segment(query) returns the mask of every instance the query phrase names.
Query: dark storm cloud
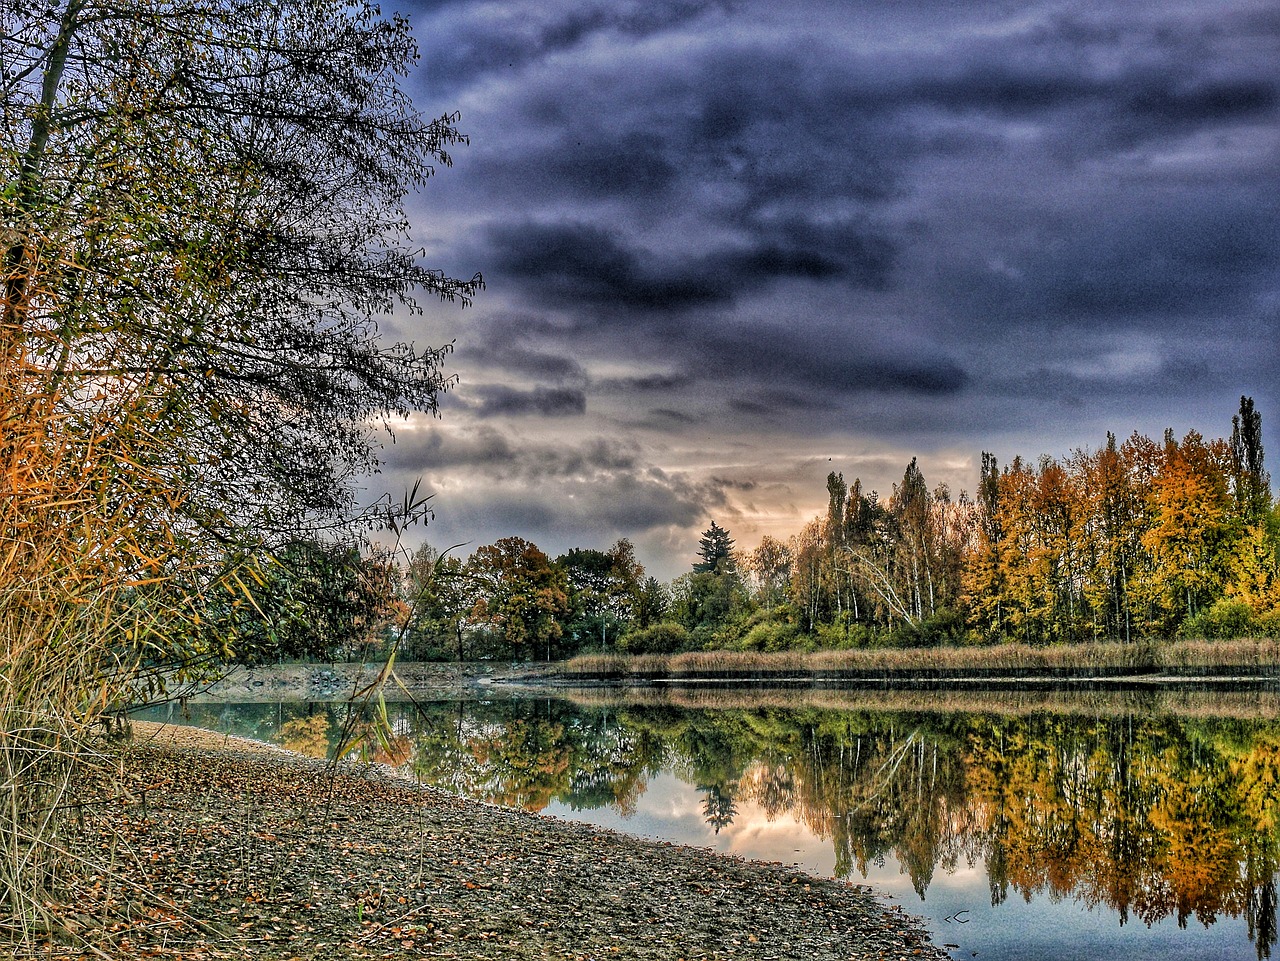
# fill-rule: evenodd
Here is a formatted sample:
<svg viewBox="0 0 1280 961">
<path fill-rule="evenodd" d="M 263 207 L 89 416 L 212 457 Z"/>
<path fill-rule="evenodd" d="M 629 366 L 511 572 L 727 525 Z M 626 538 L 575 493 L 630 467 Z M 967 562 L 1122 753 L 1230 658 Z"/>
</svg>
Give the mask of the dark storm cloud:
<svg viewBox="0 0 1280 961">
<path fill-rule="evenodd" d="M 544 417 L 556 417 L 577 416 L 585 413 L 587 406 L 585 393 L 581 389 L 536 387 L 527 391 L 502 385 L 486 384 L 475 386 L 471 391 L 481 399 L 474 409 L 477 416 L 484 418 L 518 415 L 536 415 Z"/>
<path fill-rule="evenodd" d="M 644 452 L 633 444 L 606 437 L 593 437 L 569 444 L 510 437 L 486 424 L 474 429 L 439 426 L 400 439 L 388 464 L 391 476 L 407 487 L 415 476 L 425 474 L 430 488 L 440 478 L 462 473 L 467 482 L 444 490 L 429 534 L 433 543 L 465 542 L 476 545 L 514 534 L 525 537 L 554 554 L 582 544 L 603 546 L 620 536 L 636 537 L 704 522 L 710 512 L 726 512 L 725 488 L 734 488 L 735 482 L 720 480 L 700 482 L 678 471 L 664 470 L 649 462 Z"/>
<path fill-rule="evenodd" d="M 581 222 L 497 224 L 488 231 L 495 274 L 515 280 L 545 303 L 556 306 L 611 307 L 645 311 L 676 311 L 728 304 L 774 281 L 788 279 L 816 280 L 843 279 L 860 286 L 884 287 L 893 261 L 893 248 L 887 241 L 852 224 L 822 225 L 792 221 L 770 230 L 762 230 L 753 243 L 724 248 L 689 258 L 663 254 L 629 245 L 618 232 Z"/>
<path fill-rule="evenodd" d="M 735 336 L 714 331 L 698 332 L 690 369 L 704 378 L 759 385 L 756 396 L 735 398 L 731 403 L 737 411 L 774 410 L 780 407 L 803 408 L 812 410 L 830 408 L 837 397 L 868 392 L 907 392 L 933 396 L 953 395 L 963 389 L 969 379 L 964 369 L 953 360 L 923 352 L 877 352 L 856 323 L 825 322 L 786 329 L 757 328 L 751 336 Z"/>
<path fill-rule="evenodd" d="M 538 161 L 537 174 L 545 182 L 564 184 L 578 194 L 591 198 L 631 195 L 651 198 L 666 191 L 679 177 L 679 169 L 669 155 L 669 146 L 651 132 L 635 130 L 616 137 L 598 134 L 593 142 L 583 143 L 580 132 L 567 136 L 578 138 L 575 142 L 563 142 L 553 151 Z"/>
<path fill-rule="evenodd" d="M 666 393 L 685 386 L 693 381 L 693 376 L 681 374 L 649 374 L 624 377 L 601 378 L 594 386 L 603 391 L 654 393 Z"/>
<path fill-rule="evenodd" d="M 667 408 L 652 408 L 646 412 L 643 418 L 637 422 L 637 426 L 645 426 L 659 430 L 665 430 L 693 425 L 699 422 L 700 418 L 684 411 Z"/>
<path fill-rule="evenodd" d="M 435 182 L 449 221 L 430 242 L 464 270 L 483 269 L 489 288 L 456 337 L 459 387 L 444 414 L 467 425 L 454 441 L 414 449 L 525 504 L 547 532 L 705 523 L 741 507 L 749 492 L 715 482 L 743 463 L 814 473 L 818 500 L 830 450 L 860 449 L 885 485 L 900 478 L 907 444 L 946 451 L 951 464 L 1012 434 L 1060 451 L 1186 408 L 1178 423 L 1222 423 L 1241 392 L 1267 400 L 1280 368 L 1270 333 L 1280 320 L 1280 205 L 1275 159 L 1280 148 L 1280 13 L 1263 0 L 1215 0 L 1171 5 L 1109 0 L 1083 5 L 932 2 L 690 3 L 639 0 L 457 0 L 420 6 L 428 111 L 460 108 L 472 143 Z M 642 443 L 662 445 L 680 465 L 705 457 L 705 474 L 653 467 Z M 776 449 L 821 443 L 824 456 L 798 466 L 775 464 Z M 794 509 L 766 484 L 748 494 L 760 511 Z M 617 445 L 593 452 L 583 437 L 608 432 Z M 533 509 L 551 487 L 574 503 Z"/>
<path fill-rule="evenodd" d="M 491 479 L 518 479 L 528 482 L 552 480 L 586 480 L 626 474 L 642 474 L 649 469 L 636 446 L 629 442 L 603 437 L 593 437 L 566 443 L 549 443 L 509 434 L 486 423 L 474 427 L 449 429 L 442 426 L 398 438 L 389 463 L 398 468 L 407 468 L 417 464 L 424 469 L 436 470 L 466 468 Z"/>
<path fill-rule="evenodd" d="M 1121 194 L 1112 210 L 1079 212 L 1070 218 L 1069 228 L 1038 248 L 1028 247 L 1005 258 L 999 271 L 956 260 L 943 267 L 939 286 L 952 293 L 952 306 L 966 305 L 982 328 L 1006 327 L 1012 320 L 1030 327 L 1067 320 L 1092 328 L 1106 328 L 1122 318 L 1131 326 L 1166 328 L 1180 316 L 1199 317 L 1207 311 L 1246 319 L 1255 312 L 1258 299 L 1274 288 L 1274 278 L 1280 271 L 1280 197 L 1273 191 L 1240 186 L 1229 189 L 1191 185 L 1172 193 L 1162 187 L 1144 204 L 1126 208 Z"/>
<path fill-rule="evenodd" d="M 603 305 L 664 310 L 720 302 L 728 295 L 709 280 L 683 271 L 683 277 L 662 269 L 655 258 L 628 247 L 613 230 L 579 223 L 548 224 L 528 223 L 495 226 L 488 232 L 495 271 L 520 283 L 542 301 L 551 304 L 593 306 Z"/>
<path fill-rule="evenodd" d="M 1119 399 L 1143 391 L 1155 397 L 1168 392 L 1171 383 L 1183 387 L 1208 384 L 1211 380 L 1212 368 L 1206 360 L 1179 358 L 1156 366 L 1149 370 L 1128 374 L 1122 378 L 1101 373 L 1040 366 L 1019 374 L 998 385 L 1000 390 L 1012 396 L 1054 399 L 1064 402 L 1082 403 L 1084 398 L 1100 398 Z M 1206 431 L 1212 430 L 1212 425 L 1206 425 Z"/>
<path fill-rule="evenodd" d="M 427 83 L 439 93 L 454 89 L 491 72 L 516 71 L 547 58 L 577 48 L 599 34 L 612 34 L 637 40 L 696 21 L 729 5 L 724 2 L 697 0 L 638 0 L 628 2 L 511 4 L 505 12 L 493 5 L 482 9 L 477 16 L 470 13 L 482 5 L 451 0 L 418 0 L 416 7 L 432 18 L 437 33 L 433 40 Z"/>
<path fill-rule="evenodd" d="M 459 354 L 470 364 L 499 367 L 538 379 L 585 384 L 588 375 L 579 362 L 570 357 L 527 348 L 515 343 L 506 342 L 469 344 L 459 349 Z"/>
<path fill-rule="evenodd" d="M 1197 65 L 1168 63 L 1157 69 L 1135 69 L 1116 76 L 1100 77 L 1053 62 L 1012 65 L 982 62 L 954 75 L 921 76 L 890 92 L 898 107 L 928 106 L 958 114 L 982 112 L 1020 118 L 1041 117 L 1077 110 L 1132 128 L 1130 136 L 1140 132 L 1163 137 L 1195 127 L 1271 115 L 1277 107 L 1277 89 L 1271 81 L 1221 79 L 1197 75 Z"/>
<path fill-rule="evenodd" d="M 428 464 L 435 469 L 476 468 L 489 470 L 504 469 L 517 460 L 519 446 L 512 444 L 505 434 L 486 424 L 465 433 L 445 433 L 441 428 L 432 428 L 420 433 L 401 432 L 394 444 L 384 450 L 384 461 L 390 469 L 421 469 Z"/>
</svg>

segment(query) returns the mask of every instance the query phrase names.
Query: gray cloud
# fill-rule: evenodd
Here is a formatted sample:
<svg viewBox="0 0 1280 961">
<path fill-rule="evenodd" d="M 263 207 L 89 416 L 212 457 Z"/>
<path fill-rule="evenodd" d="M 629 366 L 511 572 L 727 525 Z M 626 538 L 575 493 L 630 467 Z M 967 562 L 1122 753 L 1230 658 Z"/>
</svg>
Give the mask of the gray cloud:
<svg viewBox="0 0 1280 961">
<path fill-rule="evenodd" d="M 473 365 L 499 368 L 538 379 L 583 384 L 587 381 L 587 373 L 578 361 L 571 357 L 530 348 L 508 341 L 485 342 L 482 338 L 468 338 L 480 343 L 469 343 L 458 351 L 460 360 Z"/>
<path fill-rule="evenodd" d="M 477 415 L 484 418 L 509 416 L 532 415 L 552 418 L 584 415 L 587 408 L 586 395 L 582 390 L 571 388 L 551 388 L 539 386 L 529 390 L 522 390 L 502 385 L 484 384 L 472 388 L 472 392 L 481 399 L 474 409 Z"/>
<path fill-rule="evenodd" d="M 415 79 L 427 112 L 461 108 L 472 143 L 414 204 L 440 262 L 483 271 L 489 286 L 476 311 L 422 330 L 435 342 L 456 339 L 459 386 L 442 410 L 450 439 L 413 439 L 414 456 L 440 475 L 442 510 L 455 497 L 480 525 L 487 497 L 504 505 L 492 515 L 539 538 L 637 532 L 673 550 L 714 512 L 743 524 L 740 543 L 763 531 L 783 536 L 798 514 L 826 503 L 822 468 L 856 452 L 868 485 L 887 490 L 916 453 L 930 478 L 972 490 L 976 452 L 1059 453 L 1115 433 L 1177 426 L 1224 432 L 1240 394 L 1256 396 L 1271 447 L 1278 447 L 1280 353 L 1272 343 L 1280 309 L 1280 198 L 1274 184 L 1280 138 L 1280 14 L 1260 0 L 1164 5 L 1107 0 L 1068 10 L 1058 3 L 809 3 L 552 0 L 418 2 L 426 66 Z M 794 470 L 795 483 L 753 475 Z M 552 484 L 557 507 L 537 506 Z"/>
</svg>

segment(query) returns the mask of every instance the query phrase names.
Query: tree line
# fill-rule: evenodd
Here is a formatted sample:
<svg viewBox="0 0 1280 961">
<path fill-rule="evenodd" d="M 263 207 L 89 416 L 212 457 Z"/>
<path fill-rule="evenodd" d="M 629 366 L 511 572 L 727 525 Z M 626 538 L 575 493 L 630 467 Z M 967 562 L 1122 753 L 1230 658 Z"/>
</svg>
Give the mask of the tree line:
<svg viewBox="0 0 1280 961">
<path fill-rule="evenodd" d="M 213 619 L 210 629 L 235 633 L 238 648 L 247 659 L 374 657 L 393 646 L 411 659 L 559 659 L 590 651 L 665 653 L 699 649 L 776 650 L 949 643 L 1056 642 L 1274 634 L 1280 622 L 1280 517 L 1264 465 L 1260 414 L 1245 396 L 1228 438 L 1208 440 L 1195 431 L 1157 440 L 1135 433 L 1122 442 L 1109 433 L 1101 449 L 1003 465 L 984 451 L 976 494 L 953 497 L 944 483 L 930 488 L 915 458 L 887 497 L 833 472 L 827 478 L 828 508 L 785 542 L 767 535 L 754 550 L 739 550 L 730 532 L 713 521 L 699 540 L 696 563 L 668 584 L 648 575 L 626 538 L 603 550 L 579 547 L 553 559 L 523 537 L 504 537 L 464 558 L 426 546 L 404 559 L 309 540 L 287 545 L 251 604 L 237 598 L 238 617 Z"/>
</svg>

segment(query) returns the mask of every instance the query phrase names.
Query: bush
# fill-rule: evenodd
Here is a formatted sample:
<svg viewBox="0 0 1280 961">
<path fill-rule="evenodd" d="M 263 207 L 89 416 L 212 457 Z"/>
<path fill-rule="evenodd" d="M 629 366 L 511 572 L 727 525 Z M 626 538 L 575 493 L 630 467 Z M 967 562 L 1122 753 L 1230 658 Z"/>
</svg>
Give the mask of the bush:
<svg viewBox="0 0 1280 961">
<path fill-rule="evenodd" d="M 1259 626 L 1255 621 L 1253 613 L 1248 604 L 1240 600 L 1231 598 L 1221 598 L 1211 606 L 1184 620 L 1178 631 L 1180 637 L 1188 639 L 1202 638 L 1207 639 L 1231 639 L 1249 636 L 1257 632 Z"/>
<path fill-rule="evenodd" d="M 1280 640 L 1280 605 L 1255 616 L 1256 631 L 1262 636 Z"/>
<path fill-rule="evenodd" d="M 797 642 L 803 640 L 795 626 L 784 622 L 774 621 L 766 621 L 753 625 L 735 646 L 739 650 L 774 652 L 793 649 L 798 646 Z"/>
<path fill-rule="evenodd" d="M 873 645 L 877 636 L 874 628 L 864 623 L 854 621 L 846 615 L 844 620 L 831 623 L 819 623 L 816 632 L 817 646 L 822 649 L 841 650 L 864 648 Z"/>
<path fill-rule="evenodd" d="M 671 653 L 689 649 L 693 638 L 686 629 L 678 623 L 668 621 L 656 624 L 646 628 L 634 631 L 622 637 L 618 646 L 628 654 Z"/>
<path fill-rule="evenodd" d="M 968 634 L 964 616 L 959 612 L 949 608 L 943 608 L 928 617 L 914 623 L 902 625 L 893 631 L 888 646 L 901 647 L 930 647 L 946 644 L 958 644 L 964 641 Z"/>
</svg>

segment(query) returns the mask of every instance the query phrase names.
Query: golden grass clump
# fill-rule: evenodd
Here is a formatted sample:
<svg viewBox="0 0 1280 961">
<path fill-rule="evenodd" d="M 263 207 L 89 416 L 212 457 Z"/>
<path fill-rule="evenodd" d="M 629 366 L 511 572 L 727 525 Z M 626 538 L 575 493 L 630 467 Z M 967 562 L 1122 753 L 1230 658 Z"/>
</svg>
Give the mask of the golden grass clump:
<svg viewBox="0 0 1280 961">
<path fill-rule="evenodd" d="M 1232 669 L 1253 670 L 1280 667 L 1280 641 L 1269 639 L 1247 639 L 1230 641 L 1147 641 L 1138 643 L 1106 642 L 1035 646 L 1014 643 L 991 646 L 955 646 L 762 653 L 758 652 L 704 651 L 665 655 L 582 655 L 567 662 L 565 676 L 616 678 L 637 677 L 725 677 L 842 674 L 931 675 L 939 673 L 1059 673 L 1118 672 L 1151 673 L 1165 670 Z"/>
<path fill-rule="evenodd" d="M 149 443 L 144 393 L 121 384 L 88 397 L 61 395 L 54 372 L 28 358 L 23 333 L 0 329 L 0 457 L 0 778 L 0 884 L 4 892 L 0 925 L 9 938 L 22 944 L 58 928 L 46 905 L 71 861 L 63 841 L 64 817 L 77 768 L 88 756 L 91 731 L 103 714 L 119 705 L 143 660 L 148 636 L 162 615 L 155 591 L 173 569 L 172 536 L 150 523 L 160 479 L 142 464 Z"/>
</svg>

